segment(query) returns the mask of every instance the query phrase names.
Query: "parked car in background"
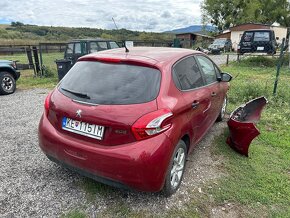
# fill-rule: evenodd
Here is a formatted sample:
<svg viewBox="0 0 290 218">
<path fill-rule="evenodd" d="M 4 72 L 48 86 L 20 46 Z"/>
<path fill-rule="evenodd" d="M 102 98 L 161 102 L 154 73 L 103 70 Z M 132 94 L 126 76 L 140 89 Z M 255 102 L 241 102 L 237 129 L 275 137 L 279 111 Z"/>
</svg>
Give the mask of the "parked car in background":
<svg viewBox="0 0 290 218">
<path fill-rule="evenodd" d="M 20 76 L 20 72 L 18 71 L 16 66 L 16 62 L 7 60 L 0 60 L 0 94 L 5 95 L 14 93 L 16 89 L 16 82 Z"/>
<path fill-rule="evenodd" d="M 58 60 L 56 60 L 57 67 L 58 71 L 58 77 L 60 81 L 63 77 L 64 77 L 71 67 L 75 64 L 79 57 L 83 56 L 87 54 L 115 48 L 120 48 L 120 47 L 117 42 L 116 42 L 112 40 L 97 38 L 98 39 L 77 39 L 72 41 L 68 43 L 64 54 L 64 59 Z"/>
<path fill-rule="evenodd" d="M 76 62 L 78 58 L 82 56 L 90 53 L 97 52 L 110 49 L 119 48 L 121 48 L 120 47 L 116 41 L 98 38 L 96 39 L 80 39 L 74 40 L 68 43 L 66 49 L 64 57 L 64 59 L 68 59 L 72 61 L 72 65 Z"/>
<path fill-rule="evenodd" d="M 216 39 L 215 39 L 213 43 L 210 46 L 209 44 L 208 50 L 212 53 L 219 53 L 221 51 L 225 52 L 229 52 L 232 51 L 232 44 L 231 39 L 223 38 L 218 38 Z"/>
<path fill-rule="evenodd" d="M 259 29 L 257 30 L 253 30 L 245 31 L 242 36 L 240 42 L 238 46 L 238 53 L 242 54 L 247 53 L 260 53 L 275 54 L 276 52 L 276 48 L 277 44 L 274 31 L 273 30 L 265 29 Z"/>
<path fill-rule="evenodd" d="M 185 168 L 186 158 L 196 145 L 208 131 L 215 121 L 223 118 L 227 103 L 227 92 L 229 88 L 230 75 L 222 72 L 216 64 L 207 56 L 203 53 L 193 50 L 174 48 L 146 48 L 138 47 L 126 52 L 125 48 L 103 51 L 81 57 L 59 84 L 47 97 L 45 101 L 45 109 L 39 124 L 39 145 L 49 159 L 94 179 L 101 182 L 120 187 L 132 188 L 143 191 L 155 192 L 162 191 L 168 196 L 174 193 L 180 186 Z"/>
</svg>

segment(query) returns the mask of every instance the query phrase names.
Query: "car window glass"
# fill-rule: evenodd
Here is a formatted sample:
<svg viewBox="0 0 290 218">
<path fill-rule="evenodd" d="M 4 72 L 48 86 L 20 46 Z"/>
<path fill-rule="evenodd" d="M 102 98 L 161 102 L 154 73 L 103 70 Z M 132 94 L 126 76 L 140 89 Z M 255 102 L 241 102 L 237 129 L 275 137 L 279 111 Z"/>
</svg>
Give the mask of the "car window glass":
<svg viewBox="0 0 290 218">
<path fill-rule="evenodd" d="M 204 74 L 205 79 L 207 84 L 209 84 L 217 81 L 216 73 L 214 64 L 213 64 L 211 60 L 204 56 L 198 55 L 196 57 L 201 67 L 202 71 Z"/>
<path fill-rule="evenodd" d="M 268 32 L 255 32 L 254 39 L 254 41 L 269 41 L 270 39 L 270 33 Z"/>
<path fill-rule="evenodd" d="M 99 51 L 98 45 L 97 42 L 90 42 L 90 51 L 91 53 Z"/>
<path fill-rule="evenodd" d="M 75 43 L 75 54 L 81 54 L 81 44 L 79 43 Z"/>
<path fill-rule="evenodd" d="M 98 42 L 98 47 L 99 45 L 100 50 L 104 50 L 108 49 L 107 46 L 107 42 Z"/>
<path fill-rule="evenodd" d="M 72 54 L 73 52 L 73 43 L 69 43 L 67 47 L 66 53 L 68 54 Z"/>
<path fill-rule="evenodd" d="M 183 90 L 187 90 L 196 88 L 202 86 L 203 86 L 203 80 L 197 64 L 194 58 L 192 57 L 188 57 L 177 63 L 174 67 L 174 72 L 175 76 L 173 78 L 175 83 L 177 87 Z"/>
<path fill-rule="evenodd" d="M 118 44 L 115 42 L 109 42 L 111 49 L 118 48 L 119 48 Z"/>
<path fill-rule="evenodd" d="M 249 42 L 252 41 L 253 33 L 254 32 L 246 32 L 243 38 L 243 39 L 245 42 Z"/>
<path fill-rule="evenodd" d="M 221 77 L 221 73 L 219 69 L 219 68 L 214 65 L 215 71 L 217 76 L 220 77 Z"/>
<path fill-rule="evenodd" d="M 131 65 L 106 63 L 87 61 L 78 61 L 63 79 L 59 87 L 61 92 L 67 96 L 73 99 L 95 104 L 105 104 L 109 105 L 124 104 L 137 104 L 151 101 L 156 98 L 159 92 L 161 77 L 161 73 L 159 70 L 147 67 Z M 86 97 L 72 93 L 83 93 Z"/>
</svg>

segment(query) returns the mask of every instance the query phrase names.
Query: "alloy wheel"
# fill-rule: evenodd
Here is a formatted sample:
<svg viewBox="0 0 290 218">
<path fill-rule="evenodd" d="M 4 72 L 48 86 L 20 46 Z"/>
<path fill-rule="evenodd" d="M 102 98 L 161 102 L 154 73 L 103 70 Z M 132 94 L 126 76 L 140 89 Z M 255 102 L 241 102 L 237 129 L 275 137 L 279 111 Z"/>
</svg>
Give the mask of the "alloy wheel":
<svg viewBox="0 0 290 218">
<path fill-rule="evenodd" d="M 181 181 L 182 176 L 185 165 L 185 151 L 183 148 L 179 148 L 176 153 L 174 157 L 173 163 L 171 171 L 171 175 L 170 180 L 172 188 L 174 189 L 178 186 Z"/>
<path fill-rule="evenodd" d="M 7 76 L 5 76 L 2 80 L 2 86 L 4 90 L 9 91 L 13 88 L 13 82 L 11 78 Z"/>
</svg>

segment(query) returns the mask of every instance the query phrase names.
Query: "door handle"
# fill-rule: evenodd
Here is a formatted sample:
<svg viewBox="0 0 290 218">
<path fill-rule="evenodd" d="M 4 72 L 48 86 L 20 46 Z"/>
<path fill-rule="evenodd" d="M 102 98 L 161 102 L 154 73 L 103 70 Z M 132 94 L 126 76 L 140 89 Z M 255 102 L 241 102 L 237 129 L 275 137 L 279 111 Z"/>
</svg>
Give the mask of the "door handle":
<svg viewBox="0 0 290 218">
<path fill-rule="evenodd" d="M 217 95 L 217 93 L 213 92 L 211 94 L 212 98 L 213 97 Z"/>
<path fill-rule="evenodd" d="M 198 101 L 194 101 L 191 106 L 192 106 L 193 109 L 197 108 L 200 103 Z"/>
</svg>

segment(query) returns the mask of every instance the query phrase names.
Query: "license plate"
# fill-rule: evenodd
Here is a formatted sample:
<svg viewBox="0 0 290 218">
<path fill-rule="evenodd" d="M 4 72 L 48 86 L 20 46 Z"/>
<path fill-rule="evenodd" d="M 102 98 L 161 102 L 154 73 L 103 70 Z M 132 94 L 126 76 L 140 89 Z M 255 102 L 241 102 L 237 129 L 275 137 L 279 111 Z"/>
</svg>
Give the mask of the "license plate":
<svg viewBox="0 0 290 218">
<path fill-rule="evenodd" d="M 100 140 L 102 140 L 104 132 L 104 126 L 94 125 L 96 124 L 91 124 L 84 122 L 79 121 L 71 119 L 71 118 L 64 117 L 62 121 L 62 129 L 81 135 L 88 136 L 86 137 L 94 138 Z"/>
<path fill-rule="evenodd" d="M 257 50 L 260 51 L 264 50 L 264 47 L 257 47 Z"/>
</svg>

